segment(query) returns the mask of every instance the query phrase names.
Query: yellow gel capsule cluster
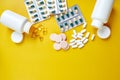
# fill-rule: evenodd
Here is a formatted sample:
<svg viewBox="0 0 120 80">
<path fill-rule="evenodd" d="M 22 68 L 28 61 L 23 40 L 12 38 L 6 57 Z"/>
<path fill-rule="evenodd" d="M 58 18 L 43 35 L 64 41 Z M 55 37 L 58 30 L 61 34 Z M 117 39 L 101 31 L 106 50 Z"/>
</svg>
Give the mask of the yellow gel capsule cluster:
<svg viewBox="0 0 120 80">
<path fill-rule="evenodd" d="M 40 24 L 36 25 L 33 25 L 30 30 L 30 36 L 33 38 L 39 38 L 41 42 L 42 40 L 43 42 L 44 36 L 45 34 L 46 36 L 47 32 L 47 28 Z"/>
</svg>

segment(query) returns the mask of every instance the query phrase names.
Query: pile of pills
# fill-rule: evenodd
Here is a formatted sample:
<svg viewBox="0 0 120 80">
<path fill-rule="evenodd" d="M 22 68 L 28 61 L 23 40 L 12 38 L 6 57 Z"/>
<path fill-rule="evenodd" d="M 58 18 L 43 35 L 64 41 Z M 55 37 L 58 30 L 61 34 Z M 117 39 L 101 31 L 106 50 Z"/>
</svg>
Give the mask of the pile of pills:
<svg viewBox="0 0 120 80">
<path fill-rule="evenodd" d="M 56 15 L 56 20 L 60 28 L 61 32 L 64 32 L 69 30 L 79 25 L 86 23 L 84 18 L 81 12 L 79 7 L 77 6 L 79 5 L 76 5 L 72 6 L 70 9 L 69 8 L 65 14 L 60 14 Z"/>
<path fill-rule="evenodd" d="M 70 44 L 69 45 L 73 48 L 83 48 L 85 45 L 86 44 L 88 43 L 90 35 L 90 32 L 86 32 L 86 29 L 85 29 L 81 30 L 81 31 L 77 33 L 76 30 L 73 30 L 72 39 L 70 40 Z M 91 40 L 93 41 L 95 37 L 95 34 L 92 34 Z M 85 35 L 85 33 L 86 33 L 86 34 Z"/>
<path fill-rule="evenodd" d="M 40 40 L 41 42 L 44 38 L 44 35 L 48 34 L 47 33 L 47 28 L 42 25 L 33 25 L 30 30 L 30 34 L 32 38 L 37 38 L 37 36 Z"/>
<path fill-rule="evenodd" d="M 66 35 L 63 33 L 59 34 L 59 35 L 55 33 L 54 33 L 50 35 L 50 40 L 55 42 L 53 46 L 55 50 L 59 50 L 63 49 L 64 50 L 68 50 L 69 49 L 69 45 L 66 40 Z"/>
</svg>

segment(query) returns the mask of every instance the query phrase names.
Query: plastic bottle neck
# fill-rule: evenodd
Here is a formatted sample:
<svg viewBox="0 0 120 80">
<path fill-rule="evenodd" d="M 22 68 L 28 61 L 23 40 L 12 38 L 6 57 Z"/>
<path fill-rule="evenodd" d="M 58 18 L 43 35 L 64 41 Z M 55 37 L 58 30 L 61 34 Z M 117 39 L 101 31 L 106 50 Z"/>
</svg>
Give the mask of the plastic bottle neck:
<svg viewBox="0 0 120 80">
<path fill-rule="evenodd" d="M 24 26 L 23 28 L 23 32 L 25 32 L 25 33 L 29 34 L 30 29 L 32 25 L 33 24 L 27 21 Z"/>
<path fill-rule="evenodd" d="M 97 19 L 93 19 L 93 21 L 91 25 L 94 27 L 99 28 L 101 28 L 103 26 L 103 22 Z"/>
</svg>

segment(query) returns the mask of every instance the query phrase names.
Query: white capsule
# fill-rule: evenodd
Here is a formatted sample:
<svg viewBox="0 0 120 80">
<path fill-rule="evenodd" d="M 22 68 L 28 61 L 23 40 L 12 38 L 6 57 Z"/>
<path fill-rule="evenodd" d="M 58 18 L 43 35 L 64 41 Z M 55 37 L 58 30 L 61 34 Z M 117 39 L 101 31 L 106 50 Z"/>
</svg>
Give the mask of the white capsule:
<svg viewBox="0 0 120 80">
<path fill-rule="evenodd" d="M 83 48 L 84 46 L 84 44 L 82 44 L 77 47 L 79 48 Z"/>
<path fill-rule="evenodd" d="M 71 38 L 70 43 L 75 42 L 76 39 L 72 39 Z"/>
<path fill-rule="evenodd" d="M 78 34 L 79 36 L 83 36 L 83 34 L 79 32 Z"/>
<path fill-rule="evenodd" d="M 90 34 L 90 32 L 87 32 L 85 37 L 88 38 L 89 38 Z"/>
<path fill-rule="evenodd" d="M 72 48 L 77 48 L 78 46 L 77 45 L 73 45 Z"/>
<path fill-rule="evenodd" d="M 73 34 L 76 35 L 77 35 L 77 34 L 76 30 L 73 30 Z"/>
<path fill-rule="evenodd" d="M 87 24 L 88 23 L 84 22 L 83 27 L 84 28 L 86 28 Z"/>
<path fill-rule="evenodd" d="M 86 38 L 87 37 L 84 37 L 81 39 L 82 43 Z"/>
<path fill-rule="evenodd" d="M 72 46 L 76 44 L 75 42 L 71 43 L 68 45 Z"/>
<path fill-rule="evenodd" d="M 77 38 L 82 39 L 83 37 L 79 35 L 77 35 Z"/>
<path fill-rule="evenodd" d="M 86 31 L 86 29 L 84 29 L 80 31 L 82 32 L 80 33 L 84 34 Z"/>
<path fill-rule="evenodd" d="M 88 41 L 88 39 L 85 39 L 83 42 L 85 45 Z"/>
<path fill-rule="evenodd" d="M 80 41 L 76 43 L 76 45 L 80 45 L 84 44 Z"/>
<path fill-rule="evenodd" d="M 76 40 L 75 43 L 82 41 L 80 40 Z"/>
<path fill-rule="evenodd" d="M 72 38 L 77 39 L 77 36 L 76 35 L 72 35 Z"/>
<path fill-rule="evenodd" d="M 95 34 L 92 34 L 91 40 L 93 41 L 95 37 Z"/>
</svg>

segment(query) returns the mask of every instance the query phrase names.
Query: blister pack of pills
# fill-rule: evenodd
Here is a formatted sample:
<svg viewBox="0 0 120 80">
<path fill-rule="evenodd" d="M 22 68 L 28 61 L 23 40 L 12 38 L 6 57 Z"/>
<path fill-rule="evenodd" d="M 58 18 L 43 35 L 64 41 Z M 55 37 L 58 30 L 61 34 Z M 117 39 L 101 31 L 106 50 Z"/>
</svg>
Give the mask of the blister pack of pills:
<svg viewBox="0 0 120 80">
<path fill-rule="evenodd" d="M 46 0 L 46 3 L 49 10 L 50 14 L 58 14 L 63 13 L 67 11 L 67 4 L 66 0 Z"/>
<path fill-rule="evenodd" d="M 27 9 L 29 15 L 32 22 L 35 23 L 48 19 L 50 14 L 47 7 L 46 8 L 46 4 L 44 0 L 25 0 L 25 2 L 24 2 Z"/>
<path fill-rule="evenodd" d="M 66 13 L 62 14 L 60 14 L 56 15 L 56 19 L 62 33 L 63 32 L 70 30 L 70 29 L 82 24 L 85 23 L 85 20 L 78 6 L 79 5 L 75 5 L 73 6 L 69 9 L 68 9 Z"/>
</svg>

